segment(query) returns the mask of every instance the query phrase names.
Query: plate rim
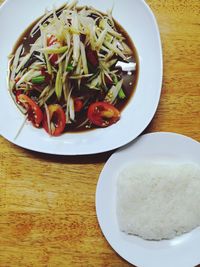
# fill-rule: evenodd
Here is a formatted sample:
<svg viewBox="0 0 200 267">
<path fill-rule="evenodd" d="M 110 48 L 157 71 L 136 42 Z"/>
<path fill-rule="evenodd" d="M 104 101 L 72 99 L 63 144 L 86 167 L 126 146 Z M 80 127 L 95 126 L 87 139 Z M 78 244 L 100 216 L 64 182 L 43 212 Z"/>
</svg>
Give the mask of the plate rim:
<svg viewBox="0 0 200 267">
<path fill-rule="evenodd" d="M 124 256 L 124 252 L 119 251 L 116 247 L 113 240 L 111 240 L 111 234 L 108 235 L 107 230 L 104 229 L 103 224 L 103 220 L 101 216 L 100 215 L 101 206 L 100 197 L 100 192 L 102 184 L 103 182 L 104 184 L 103 178 L 105 181 L 105 174 L 109 169 L 109 163 L 114 164 L 113 162 L 120 153 L 127 150 L 132 149 L 133 146 L 139 142 L 143 141 L 138 139 L 150 138 L 153 136 L 155 138 L 159 136 L 160 138 L 160 136 L 164 138 L 167 136 L 168 139 L 170 137 L 175 138 L 179 138 L 187 142 L 187 141 L 200 147 L 200 142 L 188 136 L 178 133 L 174 132 L 170 132 L 158 131 L 156 132 L 146 133 L 138 137 L 130 143 L 132 144 L 130 145 L 126 145 L 116 150 L 116 152 L 112 154 L 103 167 L 99 176 L 96 188 L 95 199 L 95 207 L 98 224 L 101 231 L 102 232 L 105 239 L 114 251 L 121 257 L 128 262 L 132 264 L 137 265 L 144 267 L 150 267 L 171 266 L 169 265 L 163 265 L 163 262 L 159 262 L 156 266 L 154 261 L 153 265 L 150 263 L 147 264 L 143 262 L 138 262 L 138 259 L 134 260 L 133 257 L 131 259 L 125 255 Z M 198 253 L 198 259 L 195 259 L 195 263 L 194 261 L 188 264 L 192 264 L 192 266 L 197 266 L 200 262 L 200 257 Z M 194 231 L 198 231 L 199 234 L 200 232 L 200 226 L 196 228 L 185 234 L 189 234 Z M 180 265 L 183 267 L 189 266 L 191 265 L 183 264 L 185 265 Z M 154 242 L 156 243 L 160 241 L 147 241 L 148 242 Z M 138 238 L 146 242 L 145 240 L 139 237 L 135 237 Z M 179 236 L 176 238 L 181 238 L 184 234 Z M 119 233 L 121 233 L 120 231 L 119 229 Z M 112 220 L 115 221 L 115 219 Z M 112 198 L 112 193 L 111 196 Z M 200 238 L 199 241 L 200 243 Z M 163 241 L 162 239 L 161 242 Z"/>
<path fill-rule="evenodd" d="M 87 155 L 101 153 L 110 151 L 116 149 L 125 145 L 129 143 L 140 135 L 149 124 L 152 120 L 158 107 L 161 95 L 162 90 L 163 72 L 163 56 L 161 38 L 157 21 L 155 16 L 153 12 L 147 3 L 143 0 L 139 0 L 148 13 L 151 18 L 152 23 L 156 36 L 156 42 L 159 48 L 157 54 L 159 57 L 159 77 L 157 80 L 158 87 L 156 92 L 156 96 L 151 106 L 151 110 L 147 115 L 141 127 L 139 127 L 137 132 L 132 135 L 130 135 L 125 139 L 119 140 L 113 144 L 101 147 L 92 148 L 88 147 L 87 152 L 83 147 L 82 150 L 74 150 L 70 149 L 70 152 L 65 152 L 57 150 L 53 147 L 45 148 L 45 149 L 37 146 L 35 147 L 30 145 L 30 143 L 27 145 L 17 139 L 12 138 L 6 135 L 3 130 L 0 133 L 3 137 L 12 143 L 20 147 L 27 149 L 31 151 L 41 152 L 47 154 L 75 156 L 76 155 Z M 8 4 L 12 2 L 11 0 L 7 0 L 0 6 L 0 14 Z M 82 133 L 75 133 L 73 134 L 78 135 L 81 137 L 88 132 L 84 132 Z M 93 131 L 98 131 L 103 129 L 97 129 Z M 136 88 L 137 91 L 137 85 Z"/>
</svg>

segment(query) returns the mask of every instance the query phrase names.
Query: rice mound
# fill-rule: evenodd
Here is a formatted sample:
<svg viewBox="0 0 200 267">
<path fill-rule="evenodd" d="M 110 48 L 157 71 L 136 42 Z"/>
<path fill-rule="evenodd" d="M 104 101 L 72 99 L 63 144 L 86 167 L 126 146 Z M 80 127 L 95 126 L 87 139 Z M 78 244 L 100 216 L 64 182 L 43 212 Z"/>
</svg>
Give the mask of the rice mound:
<svg viewBox="0 0 200 267">
<path fill-rule="evenodd" d="M 117 182 L 117 216 L 120 229 L 128 234 L 132 234 L 137 235 L 145 239 L 153 240 L 170 239 L 176 236 L 189 231 L 200 225 L 200 166 L 193 163 L 155 162 L 137 162 L 139 163 L 130 164 L 124 167 L 119 174 Z"/>
</svg>

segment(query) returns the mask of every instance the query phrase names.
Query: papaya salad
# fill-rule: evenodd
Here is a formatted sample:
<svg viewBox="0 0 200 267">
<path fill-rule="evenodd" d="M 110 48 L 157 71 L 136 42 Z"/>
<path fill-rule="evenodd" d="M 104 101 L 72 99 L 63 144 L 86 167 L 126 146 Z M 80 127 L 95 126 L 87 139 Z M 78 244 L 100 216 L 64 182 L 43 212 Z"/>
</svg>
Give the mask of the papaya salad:
<svg viewBox="0 0 200 267">
<path fill-rule="evenodd" d="M 118 23 L 113 19 L 111 10 L 104 14 L 91 7 L 84 6 L 82 7 L 77 6 L 77 1 L 73 1 L 46 13 L 30 26 L 19 40 L 10 58 L 9 71 L 9 89 L 16 104 L 30 122 L 37 128 L 43 127 L 47 133 L 53 136 L 58 136 L 65 132 L 73 132 L 109 126 L 117 122 L 120 118 L 121 111 L 127 103 L 133 93 L 137 78 L 137 68 L 138 70 L 136 51 L 128 35 Z"/>
</svg>

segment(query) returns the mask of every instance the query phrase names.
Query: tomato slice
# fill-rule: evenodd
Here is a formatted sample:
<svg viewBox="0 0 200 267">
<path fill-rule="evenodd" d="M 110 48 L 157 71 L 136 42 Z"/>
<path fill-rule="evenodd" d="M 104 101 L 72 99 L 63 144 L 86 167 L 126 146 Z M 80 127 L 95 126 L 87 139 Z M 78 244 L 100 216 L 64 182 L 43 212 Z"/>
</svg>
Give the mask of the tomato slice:
<svg viewBox="0 0 200 267">
<path fill-rule="evenodd" d="M 34 126 L 38 128 L 39 127 L 41 123 L 43 118 L 43 114 L 40 108 L 35 101 L 31 99 L 31 98 L 24 94 L 19 94 L 21 95 L 17 95 L 17 100 L 19 104 L 20 104 L 27 110 L 28 120 L 31 121 Z"/>
<path fill-rule="evenodd" d="M 53 104 L 48 106 L 48 111 L 49 119 L 46 112 L 44 113 L 43 122 L 43 127 L 47 133 L 48 133 L 53 136 L 59 136 L 64 130 L 66 122 L 66 118 L 65 113 L 61 106 L 57 104 Z"/>
<path fill-rule="evenodd" d="M 24 93 L 23 92 L 22 90 L 18 90 L 14 89 L 13 92 L 13 93 L 15 96 L 16 101 L 19 105 L 20 103 L 19 99 L 18 101 L 18 96 Z"/>
<path fill-rule="evenodd" d="M 117 109 L 111 104 L 104 102 L 95 102 L 90 105 L 88 109 L 88 117 L 91 122 L 97 126 L 104 127 L 110 126 L 112 124 L 116 123 L 120 118 L 120 113 L 118 109 Z"/>
</svg>

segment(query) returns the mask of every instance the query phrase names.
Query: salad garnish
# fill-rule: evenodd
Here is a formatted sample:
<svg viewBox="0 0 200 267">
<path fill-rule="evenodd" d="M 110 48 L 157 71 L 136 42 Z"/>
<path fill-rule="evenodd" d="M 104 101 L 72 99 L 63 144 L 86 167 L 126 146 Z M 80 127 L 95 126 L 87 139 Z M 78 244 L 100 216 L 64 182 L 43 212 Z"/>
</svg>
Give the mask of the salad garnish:
<svg viewBox="0 0 200 267">
<path fill-rule="evenodd" d="M 37 128 L 43 127 L 47 133 L 53 136 L 57 136 L 65 132 L 75 129 L 85 128 L 106 127 L 116 123 L 120 118 L 120 103 L 127 101 L 129 97 L 125 89 L 125 76 L 128 70 L 132 75 L 136 75 L 137 67 L 135 53 L 127 40 L 127 37 L 113 18 L 111 10 L 104 14 L 91 7 L 84 6 L 79 8 L 78 1 L 73 1 L 47 13 L 38 20 L 32 28 L 27 31 L 20 43 L 11 56 L 10 63 L 9 89 L 17 105 L 24 113 L 29 121 Z"/>
</svg>

